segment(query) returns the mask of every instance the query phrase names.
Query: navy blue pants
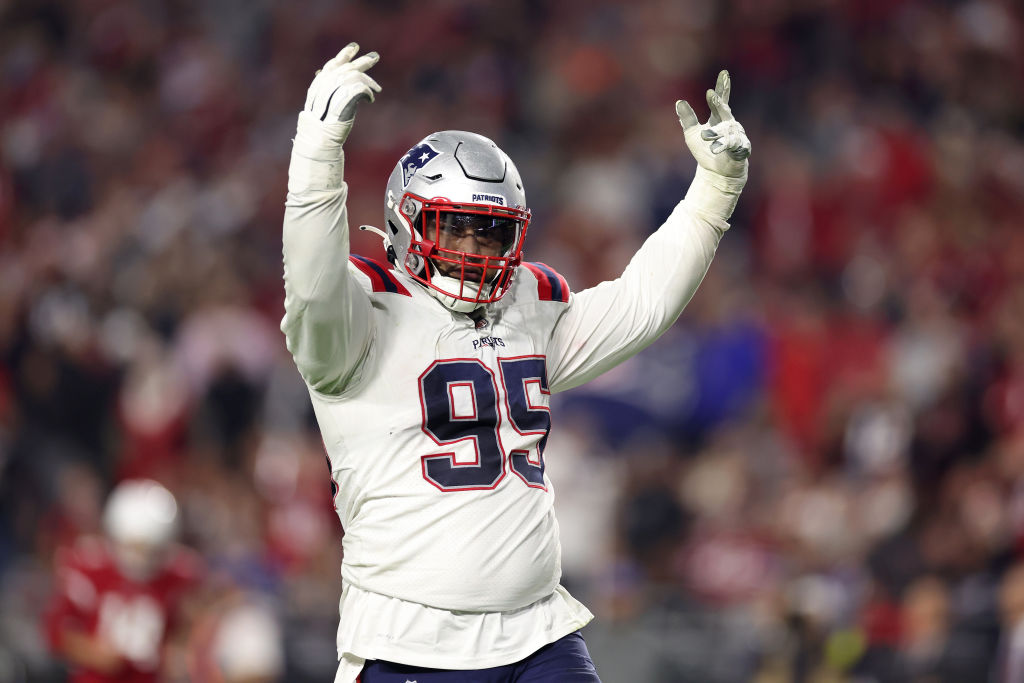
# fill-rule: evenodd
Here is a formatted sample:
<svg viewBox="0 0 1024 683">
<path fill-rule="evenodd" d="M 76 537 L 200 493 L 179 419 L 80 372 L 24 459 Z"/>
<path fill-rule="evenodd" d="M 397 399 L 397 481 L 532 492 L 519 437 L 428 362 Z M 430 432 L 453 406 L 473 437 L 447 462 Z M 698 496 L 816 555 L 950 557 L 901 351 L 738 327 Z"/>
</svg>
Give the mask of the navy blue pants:
<svg viewBox="0 0 1024 683">
<path fill-rule="evenodd" d="M 579 632 L 574 632 L 542 648 L 520 661 L 510 664 L 491 668 L 471 670 L 446 670 L 418 667 L 377 660 L 367 662 L 359 679 L 360 683 L 584 683 L 601 683 L 584 641 Z"/>
</svg>

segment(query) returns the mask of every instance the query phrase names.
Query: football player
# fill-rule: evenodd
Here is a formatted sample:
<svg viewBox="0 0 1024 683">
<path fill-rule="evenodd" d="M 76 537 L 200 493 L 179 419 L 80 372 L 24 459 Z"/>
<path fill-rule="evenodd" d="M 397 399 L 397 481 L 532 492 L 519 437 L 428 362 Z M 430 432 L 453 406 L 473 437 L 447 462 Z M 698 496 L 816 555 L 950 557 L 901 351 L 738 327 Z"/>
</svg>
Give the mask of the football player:
<svg viewBox="0 0 1024 683">
<path fill-rule="evenodd" d="M 389 264 L 350 254 L 342 147 L 353 126 L 356 104 L 373 100 L 380 87 L 366 72 L 379 58 L 375 52 L 356 57 L 359 47 L 351 43 L 316 74 L 299 118 L 290 165 L 283 237 L 286 300 L 282 331 L 309 390 L 331 465 L 336 509 L 345 530 L 337 681 L 599 681 L 579 631 L 593 616 L 560 585 L 560 552 L 552 483 L 545 472 L 550 395 L 583 384 L 641 350 L 672 325 L 704 277 L 746 180 L 750 143 L 729 108 L 730 79 L 724 71 L 707 97 L 712 117 L 702 125 L 687 102 L 675 103 L 686 143 L 699 165 L 689 190 L 662 227 L 648 239 L 619 278 L 577 293 L 548 265 L 523 261 L 523 244 L 531 218 L 521 177 L 511 159 L 489 139 L 470 132 L 444 131 L 428 135 L 399 160 L 386 186 L 383 231 Z"/>
<path fill-rule="evenodd" d="M 77 540 L 74 547 L 57 552 L 56 591 L 46 617 L 47 636 L 53 650 L 71 666 L 71 683 L 100 683 L 118 681 L 146 682 L 160 680 L 167 643 L 177 633 L 180 602 L 198 582 L 202 567 L 197 555 L 175 544 L 179 514 L 174 496 L 159 483 L 149 480 L 128 480 L 116 486 L 105 505 L 103 517 L 104 537 L 85 536 Z"/>
</svg>

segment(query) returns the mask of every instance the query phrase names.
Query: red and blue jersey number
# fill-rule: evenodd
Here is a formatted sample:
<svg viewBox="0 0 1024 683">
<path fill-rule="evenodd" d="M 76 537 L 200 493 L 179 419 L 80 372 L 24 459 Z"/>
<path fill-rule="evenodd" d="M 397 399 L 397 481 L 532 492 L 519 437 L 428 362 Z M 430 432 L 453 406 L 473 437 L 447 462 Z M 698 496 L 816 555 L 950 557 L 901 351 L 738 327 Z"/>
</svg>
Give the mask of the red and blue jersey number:
<svg viewBox="0 0 1024 683">
<path fill-rule="evenodd" d="M 423 421 L 422 430 L 439 446 L 451 446 L 465 442 L 473 447 L 475 456 L 472 462 L 456 463 L 454 451 L 421 456 L 423 478 L 442 491 L 494 489 L 510 468 L 527 486 L 544 489 L 544 449 L 550 429 L 550 414 L 547 406 L 531 403 L 530 387 L 535 386 L 540 394 L 548 394 L 545 360 L 541 355 L 499 359 L 500 385 L 493 371 L 478 359 L 454 359 L 434 362 L 418 379 Z M 513 429 L 520 435 L 541 435 L 534 453 L 519 448 L 506 453 L 501 442 L 502 406 Z M 499 401 L 499 393 L 503 393 L 503 406 Z M 456 402 L 456 393 L 463 398 Z"/>
</svg>

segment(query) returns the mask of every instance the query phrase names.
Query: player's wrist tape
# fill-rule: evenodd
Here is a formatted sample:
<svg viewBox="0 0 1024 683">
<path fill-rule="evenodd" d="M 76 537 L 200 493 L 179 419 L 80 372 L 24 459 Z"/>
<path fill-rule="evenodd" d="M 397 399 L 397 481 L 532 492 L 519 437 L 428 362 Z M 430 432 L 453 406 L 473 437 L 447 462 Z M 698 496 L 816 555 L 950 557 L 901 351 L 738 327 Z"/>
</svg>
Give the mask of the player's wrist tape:
<svg viewBox="0 0 1024 683">
<path fill-rule="evenodd" d="M 309 159 L 293 152 L 290 162 L 288 174 L 288 191 L 292 193 L 307 191 L 327 191 L 340 189 L 343 185 L 344 171 L 344 165 L 341 157 L 332 162 Z"/>
<path fill-rule="evenodd" d="M 698 166 L 693 180 L 683 200 L 696 211 L 726 221 L 731 217 L 747 179 L 746 171 L 742 176 L 734 178 L 723 176 Z"/>
<path fill-rule="evenodd" d="M 344 175 L 344 160 L 342 146 L 352 127 L 353 121 L 328 123 L 320 121 L 313 113 L 302 111 L 299 116 L 289 169 L 289 191 L 338 189 L 342 183 Z"/>
<path fill-rule="evenodd" d="M 354 120 L 343 122 L 322 122 L 314 113 L 304 111 L 299 114 L 293 150 L 305 157 L 323 161 L 335 161 L 340 154 L 342 147 L 352 128 Z"/>
</svg>

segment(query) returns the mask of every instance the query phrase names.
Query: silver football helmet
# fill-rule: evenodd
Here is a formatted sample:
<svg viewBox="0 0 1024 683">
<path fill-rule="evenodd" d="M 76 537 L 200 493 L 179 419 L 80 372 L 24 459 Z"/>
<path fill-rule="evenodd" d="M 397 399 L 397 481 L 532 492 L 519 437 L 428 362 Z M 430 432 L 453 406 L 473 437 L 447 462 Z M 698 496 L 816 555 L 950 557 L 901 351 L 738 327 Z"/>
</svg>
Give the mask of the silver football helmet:
<svg viewBox="0 0 1024 683">
<path fill-rule="evenodd" d="M 489 139 L 478 134 L 459 131 L 442 131 L 426 137 L 403 156 L 390 176 L 386 190 L 386 245 L 390 259 L 428 289 L 446 308 L 464 313 L 498 300 L 509 289 L 514 271 L 521 261 L 523 242 L 530 219 L 521 178 L 512 160 Z M 475 251 L 458 248 L 475 245 Z"/>
</svg>

